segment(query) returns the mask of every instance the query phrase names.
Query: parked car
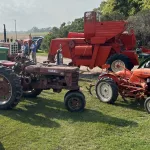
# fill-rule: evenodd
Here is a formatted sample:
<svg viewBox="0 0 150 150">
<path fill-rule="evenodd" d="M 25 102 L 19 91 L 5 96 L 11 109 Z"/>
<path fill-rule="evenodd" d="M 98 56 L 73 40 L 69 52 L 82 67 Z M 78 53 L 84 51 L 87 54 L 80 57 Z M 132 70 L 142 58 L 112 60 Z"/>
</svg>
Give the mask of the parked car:
<svg viewBox="0 0 150 150">
<path fill-rule="evenodd" d="M 34 36 L 36 37 L 32 37 L 32 40 L 36 42 L 38 39 L 42 38 L 43 39 L 45 37 L 41 36 Z"/>
<path fill-rule="evenodd" d="M 41 44 L 43 40 L 43 38 L 40 38 L 35 41 L 35 43 L 38 51 L 39 48 L 40 49 Z"/>
</svg>

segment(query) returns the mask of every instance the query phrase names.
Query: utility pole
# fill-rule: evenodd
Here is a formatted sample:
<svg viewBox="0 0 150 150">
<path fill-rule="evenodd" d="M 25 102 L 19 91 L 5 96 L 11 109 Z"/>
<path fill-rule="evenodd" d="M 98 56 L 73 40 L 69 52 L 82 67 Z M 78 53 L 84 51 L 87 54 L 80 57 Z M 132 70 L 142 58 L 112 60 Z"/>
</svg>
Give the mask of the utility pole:
<svg viewBox="0 0 150 150">
<path fill-rule="evenodd" d="M 17 36 L 16 25 L 16 20 L 14 20 L 15 22 L 15 29 L 16 39 L 17 41 Z"/>
<path fill-rule="evenodd" d="M 6 42 L 6 28 L 4 23 L 4 42 Z"/>
</svg>

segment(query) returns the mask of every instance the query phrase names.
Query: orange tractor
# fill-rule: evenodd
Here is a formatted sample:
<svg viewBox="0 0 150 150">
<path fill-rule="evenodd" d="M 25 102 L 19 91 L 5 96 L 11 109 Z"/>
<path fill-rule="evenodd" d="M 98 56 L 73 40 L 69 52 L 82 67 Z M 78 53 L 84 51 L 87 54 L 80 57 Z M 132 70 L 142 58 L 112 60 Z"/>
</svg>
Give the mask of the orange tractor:
<svg viewBox="0 0 150 150">
<path fill-rule="evenodd" d="M 113 71 L 114 72 L 118 71 L 121 69 L 119 65 L 124 65 L 127 69 L 131 70 L 135 65 L 139 65 L 138 55 L 135 52 L 136 40 L 135 35 L 133 30 L 130 31 L 130 33 L 126 31 L 127 29 L 127 25 L 128 23 L 124 21 L 102 21 L 101 22 L 99 13 L 93 12 L 94 11 L 90 12 L 85 12 L 84 17 L 84 33 L 79 33 L 71 32 L 69 33 L 67 38 L 57 38 L 52 40 L 50 44 L 48 59 L 50 62 L 54 62 L 55 54 L 56 54 L 60 44 L 61 44 L 63 49 L 62 53 L 65 58 L 69 58 L 73 61 L 69 64 L 71 65 L 80 66 L 86 66 L 90 68 L 91 69 L 98 66 L 98 67 L 102 67 L 102 65 L 106 63 L 111 65 L 110 66 L 109 70 Z M 149 50 L 142 48 L 142 52 L 150 53 L 149 52 Z"/>
<path fill-rule="evenodd" d="M 123 70 L 122 71 L 114 72 L 116 73 L 108 71 L 108 67 L 109 69 L 110 65 L 104 65 L 104 69 L 105 67 L 107 71 L 100 74 L 97 82 L 95 86 L 95 88 L 96 94 L 100 101 L 111 104 L 114 104 L 118 97 L 118 95 L 119 93 L 126 102 L 126 98 L 135 99 L 133 100 L 138 100 L 139 102 L 144 100 L 144 106 L 148 113 L 150 113 L 150 69 L 149 70 L 150 64 L 150 59 L 149 57 L 149 61 L 144 61 L 147 63 L 142 63 L 141 66 L 133 71 L 130 71 L 122 66 L 119 66 L 123 68 Z"/>
</svg>

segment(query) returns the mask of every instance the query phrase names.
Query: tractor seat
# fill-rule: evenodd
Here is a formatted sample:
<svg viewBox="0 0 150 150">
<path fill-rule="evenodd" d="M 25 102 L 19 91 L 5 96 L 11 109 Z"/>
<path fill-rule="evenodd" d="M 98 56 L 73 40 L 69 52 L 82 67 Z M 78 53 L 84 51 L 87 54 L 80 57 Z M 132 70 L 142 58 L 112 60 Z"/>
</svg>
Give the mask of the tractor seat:
<svg viewBox="0 0 150 150">
<path fill-rule="evenodd" d="M 0 61 L 0 65 L 6 66 L 7 67 L 11 67 L 15 65 L 15 62 L 3 60 L 4 61 Z"/>
<path fill-rule="evenodd" d="M 145 59 L 149 57 L 150 57 L 150 54 L 146 53 L 140 53 L 138 57 L 140 58 L 144 58 Z"/>
</svg>

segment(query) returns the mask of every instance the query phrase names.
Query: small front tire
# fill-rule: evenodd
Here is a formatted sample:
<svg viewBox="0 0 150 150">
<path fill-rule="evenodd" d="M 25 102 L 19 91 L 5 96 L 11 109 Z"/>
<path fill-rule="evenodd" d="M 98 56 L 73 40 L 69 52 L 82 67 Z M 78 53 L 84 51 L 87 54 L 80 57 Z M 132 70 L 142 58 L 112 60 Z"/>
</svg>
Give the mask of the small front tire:
<svg viewBox="0 0 150 150">
<path fill-rule="evenodd" d="M 118 97 L 118 88 L 116 84 L 113 80 L 106 78 L 99 80 L 96 85 L 96 94 L 100 101 L 104 102 L 105 103 L 114 104 Z"/>
<path fill-rule="evenodd" d="M 64 101 L 66 109 L 71 112 L 80 112 L 84 110 L 86 104 L 85 97 L 80 91 L 70 91 L 68 92 L 67 92 L 64 98 Z"/>
</svg>

